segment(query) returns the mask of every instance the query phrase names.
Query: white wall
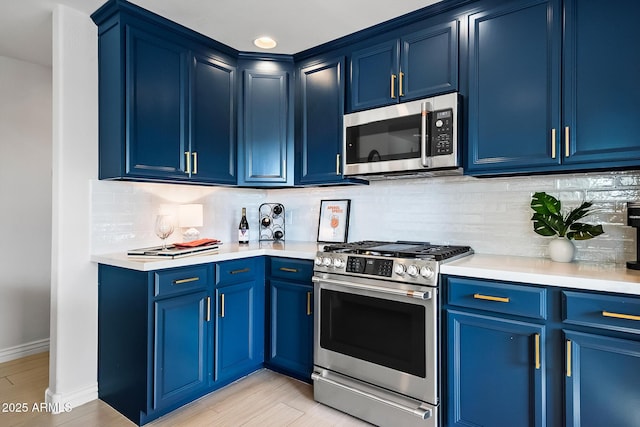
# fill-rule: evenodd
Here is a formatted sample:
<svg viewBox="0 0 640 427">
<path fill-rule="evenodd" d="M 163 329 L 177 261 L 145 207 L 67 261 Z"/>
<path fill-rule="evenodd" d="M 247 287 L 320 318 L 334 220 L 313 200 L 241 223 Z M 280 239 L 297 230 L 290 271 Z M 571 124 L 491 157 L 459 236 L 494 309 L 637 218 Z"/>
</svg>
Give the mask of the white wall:
<svg viewBox="0 0 640 427">
<path fill-rule="evenodd" d="M 98 94 L 97 83 L 97 28 L 87 15 L 58 4 L 53 15 L 53 194 L 52 218 L 51 339 L 49 388 L 46 393 L 47 402 L 56 404 L 69 403 L 74 406 L 97 398 L 97 267 L 90 262 L 91 240 L 90 208 L 91 180 L 97 177 Z"/>
<path fill-rule="evenodd" d="M 50 270 L 51 244 L 51 68 L 6 57 L 0 57 L 0 223 L 3 229 L 0 245 L 0 343 L 0 362 L 47 350 L 49 343 Z"/>
<path fill-rule="evenodd" d="M 423 179 L 406 179 L 372 183 L 367 186 L 328 187 L 270 190 L 215 188 L 207 190 L 194 186 L 95 181 L 93 187 L 93 253 L 115 252 L 160 243 L 153 233 L 153 217 L 164 203 L 201 202 L 205 208 L 203 235 L 235 242 L 241 207 L 246 206 L 253 240 L 257 240 L 259 204 L 266 202 L 282 202 L 290 218 L 286 226 L 286 240 L 316 241 L 320 199 L 351 199 L 349 241 L 364 240 L 416 240 L 444 244 L 470 245 L 477 253 L 531 256 L 547 256 L 548 240 L 534 233 L 532 228 L 530 202 L 532 194 L 537 191 L 545 191 L 560 197 L 565 207 L 575 207 L 584 200 L 593 200 L 597 212 L 585 221 L 603 223 L 606 234 L 592 240 L 576 242 L 579 260 L 621 263 L 635 258 L 635 230 L 626 225 L 626 202 L 640 199 L 640 172 L 605 172 L 585 174 L 481 179 L 467 177 L 446 177 Z M 181 238 L 176 232 L 169 240 L 174 241 Z"/>
</svg>

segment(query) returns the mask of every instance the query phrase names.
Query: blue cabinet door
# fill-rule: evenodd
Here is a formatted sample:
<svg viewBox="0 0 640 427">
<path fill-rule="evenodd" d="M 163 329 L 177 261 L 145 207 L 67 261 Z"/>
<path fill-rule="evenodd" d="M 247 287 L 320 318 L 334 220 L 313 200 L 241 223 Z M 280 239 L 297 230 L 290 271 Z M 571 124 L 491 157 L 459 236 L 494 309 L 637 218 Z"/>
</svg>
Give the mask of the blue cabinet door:
<svg viewBox="0 0 640 427">
<path fill-rule="evenodd" d="M 565 11 L 563 102 L 564 115 L 563 132 L 563 162 L 573 168 L 593 164 L 599 167 L 638 166 L 640 162 L 640 101 L 640 85 L 637 80 L 640 70 L 640 50 L 637 45 L 637 18 L 640 14 L 640 2 L 633 0 L 616 1 L 614 7 L 587 0 L 565 0 Z"/>
<path fill-rule="evenodd" d="M 250 186 L 278 186 L 293 185 L 293 160 L 294 154 L 291 113 L 289 83 L 291 71 L 282 68 L 274 70 L 249 69 L 244 71 L 243 82 L 242 121 L 241 119 L 242 137 L 239 143 L 239 177 L 238 184 Z"/>
<path fill-rule="evenodd" d="M 208 335 L 207 308 L 208 297 L 207 292 L 203 291 L 164 299 L 154 302 L 154 321 L 155 327 L 153 349 L 153 395 L 152 409 L 157 410 L 185 399 L 190 395 L 201 391 L 208 385 L 207 340 Z"/>
<path fill-rule="evenodd" d="M 468 143 L 466 172 L 472 174 L 507 172 L 521 172 L 560 165 L 560 155 L 557 139 L 559 135 L 560 30 L 561 20 L 559 2 L 555 0 L 519 0 L 501 4 L 497 7 L 469 15 L 469 83 L 468 106 Z"/>
<path fill-rule="evenodd" d="M 344 82 L 344 57 L 339 57 L 299 69 L 299 90 L 297 123 L 298 139 L 298 153 L 296 166 L 298 177 L 296 184 L 306 185 L 311 184 L 339 183 L 343 181 L 342 168 L 341 164 L 343 149 Z"/>
<path fill-rule="evenodd" d="M 611 426 L 630 427 L 640 425 L 640 394 L 637 387 L 640 382 L 640 342 L 577 332 L 566 332 L 565 368 L 566 412 L 566 427 L 588 427 Z"/>
<path fill-rule="evenodd" d="M 349 111 L 353 111 L 390 104 L 398 102 L 397 84 L 399 61 L 399 40 L 394 39 L 353 53 L 351 57 L 351 68 L 349 89 L 351 94 L 350 99 Z"/>
<path fill-rule="evenodd" d="M 215 337 L 215 373 L 215 382 L 222 382 L 236 379 L 262 366 L 264 359 L 264 288 L 257 280 L 216 288 L 217 316 L 217 321 Z"/>
<path fill-rule="evenodd" d="M 191 94 L 191 115 L 190 152 L 186 155 L 190 156 L 191 166 L 191 179 L 200 182 L 208 182 L 222 184 L 235 184 L 237 180 L 236 173 L 236 123 L 235 80 L 236 70 L 235 66 L 214 57 L 203 55 L 193 55 L 193 63 Z"/>
<path fill-rule="evenodd" d="M 545 398 L 545 328 L 541 325 L 489 316 L 473 314 L 450 310 L 447 314 L 448 341 L 447 346 L 447 405 L 445 426 L 466 426 L 517 427 L 534 426 L 541 427 L 546 425 Z"/>
<path fill-rule="evenodd" d="M 455 91 L 458 87 L 458 20 L 435 26 L 411 34 L 401 39 L 401 60 L 400 73 L 398 77 L 398 94 L 401 100 L 411 100 L 426 97 L 434 94 Z"/>
<path fill-rule="evenodd" d="M 188 149 L 187 130 L 187 111 L 188 53 L 187 49 L 165 38 L 128 26 L 126 33 L 126 74 L 126 107 L 127 139 L 125 157 L 126 168 L 125 174 L 130 177 L 181 180 L 187 180 L 185 153 Z"/>
<path fill-rule="evenodd" d="M 269 346 L 267 359 L 270 364 L 309 382 L 313 365 L 313 286 L 271 279 L 269 289 L 269 317 L 270 321 L 269 330 Z"/>
</svg>

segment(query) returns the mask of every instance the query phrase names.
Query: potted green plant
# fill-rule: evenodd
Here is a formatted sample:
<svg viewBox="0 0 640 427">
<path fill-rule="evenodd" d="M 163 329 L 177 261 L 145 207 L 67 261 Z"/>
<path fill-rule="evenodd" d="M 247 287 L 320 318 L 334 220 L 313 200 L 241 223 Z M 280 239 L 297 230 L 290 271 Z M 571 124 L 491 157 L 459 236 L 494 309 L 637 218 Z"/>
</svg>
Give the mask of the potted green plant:
<svg viewBox="0 0 640 427">
<path fill-rule="evenodd" d="M 591 208 L 593 204 L 589 202 L 584 202 L 579 206 L 563 214 L 561 203 L 558 199 L 544 192 L 537 192 L 532 195 L 531 206 L 534 212 L 532 218 L 534 232 L 540 235 L 549 237 L 556 236 L 549 244 L 549 253 L 552 260 L 560 262 L 569 262 L 573 260 L 575 249 L 572 240 L 585 240 L 593 238 L 604 233 L 602 226 L 589 224 L 578 221 L 592 213 Z"/>
</svg>

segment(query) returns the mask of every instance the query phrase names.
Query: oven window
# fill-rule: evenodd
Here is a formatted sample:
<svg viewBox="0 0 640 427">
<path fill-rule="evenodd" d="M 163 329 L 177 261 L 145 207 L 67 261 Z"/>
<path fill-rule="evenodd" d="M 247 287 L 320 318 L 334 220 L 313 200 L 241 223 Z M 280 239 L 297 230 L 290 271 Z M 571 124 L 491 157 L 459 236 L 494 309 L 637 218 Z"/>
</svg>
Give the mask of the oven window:
<svg viewBox="0 0 640 427">
<path fill-rule="evenodd" d="M 415 304 L 405 303 L 378 298 L 322 289 L 321 293 L 320 328 L 320 344 L 323 348 L 417 376 L 425 378 L 426 374 L 425 350 L 425 307 Z"/>
<path fill-rule="evenodd" d="M 351 126 L 346 129 L 346 159 L 348 164 L 363 163 L 419 158 L 421 155 L 420 151 L 421 115 L 419 114 L 355 126 Z"/>
</svg>

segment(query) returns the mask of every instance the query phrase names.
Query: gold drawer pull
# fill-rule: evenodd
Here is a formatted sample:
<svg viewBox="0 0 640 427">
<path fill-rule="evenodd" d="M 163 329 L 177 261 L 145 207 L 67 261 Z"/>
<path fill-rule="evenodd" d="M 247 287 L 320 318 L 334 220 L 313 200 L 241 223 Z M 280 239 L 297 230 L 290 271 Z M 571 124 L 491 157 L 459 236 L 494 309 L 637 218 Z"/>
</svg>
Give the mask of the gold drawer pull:
<svg viewBox="0 0 640 427">
<path fill-rule="evenodd" d="M 207 297 L 207 306 L 206 317 L 206 321 L 208 322 L 210 321 L 211 307 L 211 298 L 209 297 Z"/>
<path fill-rule="evenodd" d="M 234 270 L 230 271 L 230 274 L 234 275 L 237 274 L 246 273 L 250 271 L 250 268 L 242 268 L 244 269 Z"/>
<path fill-rule="evenodd" d="M 541 368 L 540 355 L 540 334 L 535 334 L 535 369 L 539 370 Z"/>
<path fill-rule="evenodd" d="M 307 315 L 311 315 L 312 314 L 311 307 L 311 298 L 312 292 L 307 292 Z"/>
<path fill-rule="evenodd" d="M 571 367 L 571 349 L 572 345 L 570 340 L 567 340 L 566 345 L 566 352 L 567 356 L 566 365 L 566 374 L 567 378 L 572 376 Z"/>
<path fill-rule="evenodd" d="M 173 281 L 173 284 L 176 285 L 192 282 L 200 280 L 199 279 L 199 277 L 192 277 L 190 278 L 182 279 Z"/>
<path fill-rule="evenodd" d="M 510 302 L 510 299 L 508 298 L 503 297 L 489 296 L 476 293 L 476 294 L 473 295 L 473 298 L 483 300 L 499 302 L 506 303 Z"/>
<path fill-rule="evenodd" d="M 553 160 L 554 159 L 556 158 L 556 130 L 554 127 L 551 131 L 551 148 L 552 152 L 551 156 Z"/>
<path fill-rule="evenodd" d="M 403 82 L 404 74 L 405 73 L 401 72 L 399 74 L 399 84 L 398 82 L 399 90 L 399 96 L 402 97 L 406 95 L 403 92 Z"/>
<path fill-rule="evenodd" d="M 395 93 L 395 88 L 397 75 L 393 74 L 391 76 L 391 98 L 394 99 L 396 98 Z"/>
<path fill-rule="evenodd" d="M 198 173 L 197 170 L 198 163 L 197 152 L 193 152 L 192 154 L 193 158 L 193 174 L 197 174 Z"/>
<path fill-rule="evenodd" d="M 223 318 L 225 317 L 225 296 L 224 294 L 220 294 L 221 306 L 220 317 Z"/>
<path fill-rule="evenodd" d="M 280 269 L 278 270 L 285 272 L 297 273 L 298 271 L 298 269 L 285 267 L 280 267 Z"/>
<path fill-rule="evenodd" d="M 607 317 L 629 320 L 640 321 L 640 316 L 634 315 L 625 314 L 617 313 L 612 312 L 602 311 L 602 316 Z"/>
<path fill-rule="evenodd" d="M 186 151 L 183 153 L 185 154 L 186 162 L 186 168 L 185 173 L 187 174 L 191 174 L 191 159 L 190 152 Z"/>
<path fill-rule="evenodd" d="M 570 129 L 567 125 L 567 127 L 565 127 L 565 157 L 569 157 L 570 155 Z"/>
</svg>

